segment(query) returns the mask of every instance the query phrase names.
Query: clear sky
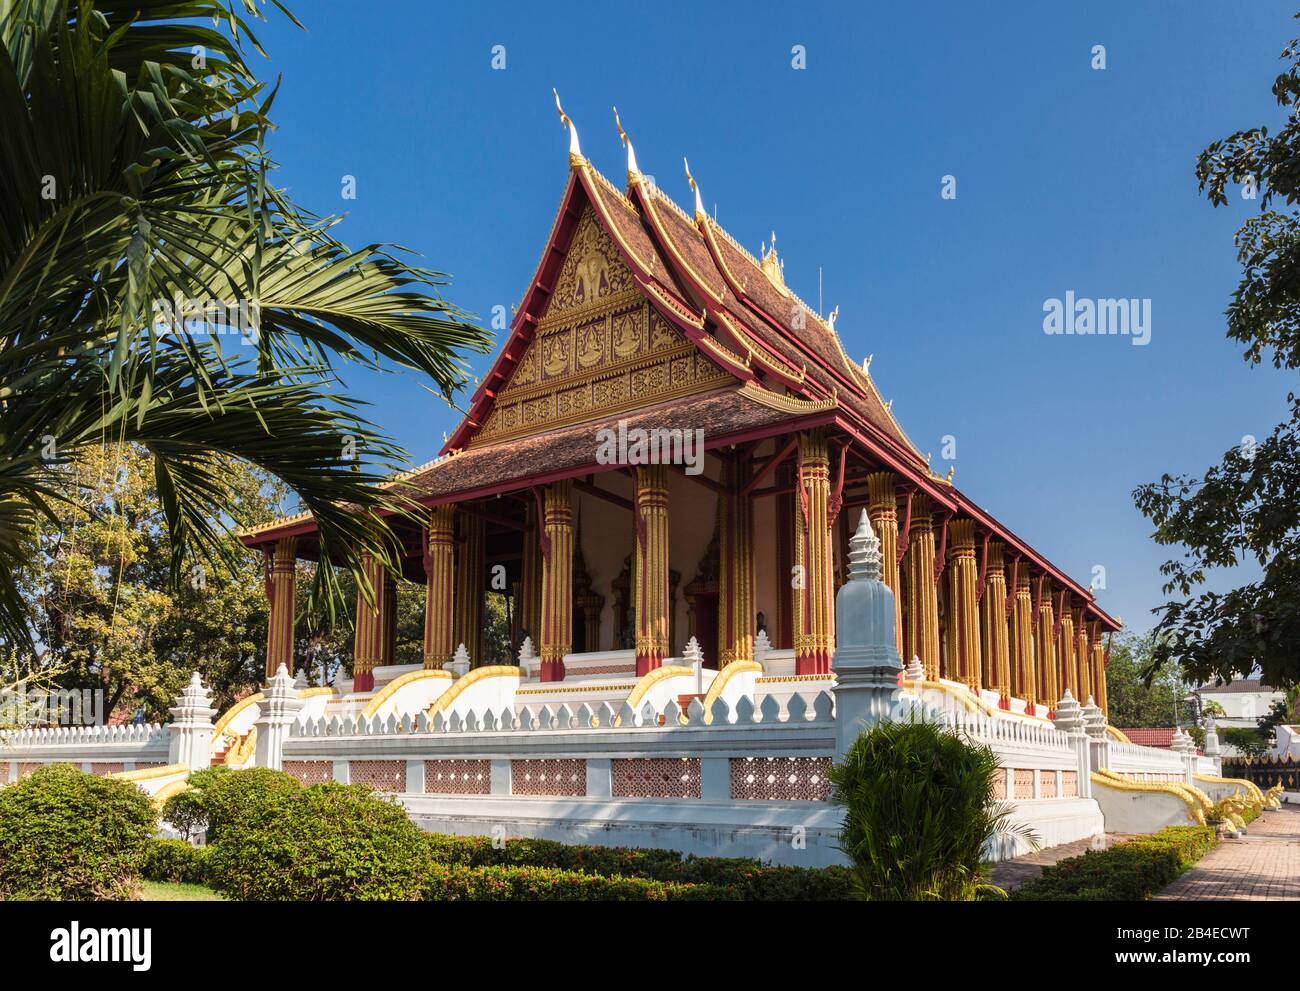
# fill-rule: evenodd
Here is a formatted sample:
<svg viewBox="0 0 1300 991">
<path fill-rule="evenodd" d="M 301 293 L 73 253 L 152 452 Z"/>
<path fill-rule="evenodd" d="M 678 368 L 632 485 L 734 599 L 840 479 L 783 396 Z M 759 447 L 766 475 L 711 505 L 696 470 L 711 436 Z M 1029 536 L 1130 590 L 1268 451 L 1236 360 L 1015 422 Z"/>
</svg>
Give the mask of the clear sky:
<svg viewBox="0 0 1300 991">
<path fill-rule="evenodd" d="M 1248 434 L 1263 438 L 1282 419 L 1293 376 L 1248 367 L 1224 335 L 1223 313 L 1239 275 L 1231 235 L 1255 205 L 1241 200 L 1215 211 L 1197 192 L 1193 165 L 1203 146 L 1239 129 L 1280 119 L 1269 92 L 1284 44 L 1300 30 L 1287 3 L 1180 2 L 819 4 L 797 3 L 595 5 L 289 0 L 306 33 L 277 18 L 259 33 L 272 58 L 260 71 L 283 76 L 272 147 L 295 199 L 320 213 L 347 212 L 340 234 L 347 242 L 398 241 L 455 278 L 447 296 L 484 319 L 518 301 L 536 265 L 567 178 L 567 140 L 551 100 L 556 85 L 592 162 L 617 183 L 625 170 L 610 107 L 617 104 L 644 171 L 681 204 L 690 205 L 683 154 L 719 222 L 752 251 L 775 229 L 790 286 L 815 307 L 822 272 L 825 308 L 841 307 L 837 328 L 851 357 L 874 355 L 871 373 L 905 429 L 942 474 L 945 434 L 956 438 L 955 481 L 964 491 L 1083 584 L 1104 566 L 1103 607 L 1142 630 L 1163 598 L 1158 568 L 1168 552 L 1154 545 L 1129 493 L 1165 472 L 1200 472 Z M 412 376 L 347 373 L 349 391 L 375 404 L 368 413 L 422 462 L 433 457 L 458 418 Z M 1150 299 L 1151 342 L 1135 347 L 1130 337 L 1047 336 L 1043 304 L 1066 295 Z M 356 200 L 342 199 L 343 176 L 356 177 Z M 956 178 L 956 199 L 942 198 L 944 176 Z M 1095 45 L 1105 46 L 1105 69 L 1093 69 Z M 505 69 L 492 68 L 497 45 L 505 46 Z M 806 68 L 793 68 L 794 46 L 803 46 Z"/>
</svg>

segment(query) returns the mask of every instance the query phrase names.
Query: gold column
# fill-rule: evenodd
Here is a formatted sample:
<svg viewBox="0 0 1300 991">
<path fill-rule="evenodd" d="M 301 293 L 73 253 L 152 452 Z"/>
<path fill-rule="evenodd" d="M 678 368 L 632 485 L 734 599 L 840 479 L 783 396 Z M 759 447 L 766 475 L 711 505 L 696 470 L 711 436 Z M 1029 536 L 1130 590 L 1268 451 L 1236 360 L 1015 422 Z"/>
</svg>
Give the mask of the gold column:
<svg viewBox="0 0 1300 991">
<path fill-rule="evenodd" d="M 359 692 L 372 690 L 374 685 L 373 668 L 392 664 L 395 642 L 395 623 L 396 585 L 393 576 L 389 574 L 382 561 L 367 553 L 362 558 L 363 571 L 373 591 L 374 599 L 373 605 L 367 603 L 359 586 L 356 610 L 356 623 L 354 645 L 354 690 Z"/>
<path fill-rule="evenodd" d="M 1094 692 L 1096 704 L 1108 715 L 1108 705 L 1105 663 L 1105 648 L 1099 637 L 1092 645 Z"/>
<path fill-rule="evenodd" d="M 1040 690 L 1040 697 L 1049 710 L 1053 710 L 1061 695 L 1061 688 L 1056 660 L 1055 622 L 1050 583 L 1044 578 L 1039 578 L 1037 594 L 1038 602 L 1038 613 L 1035 628 L 1035 642 Z"/>
<path fill-rule="evenodd" d="M 454 571 L 455 591 L 453 603 L 453 639 L 457 645 L 464 643 L 474 667 L 484 664 L 483 649 L 483 600 L 485 580 L 485 528 L 483 519 L 462 512 L 457 513 L 459 536 L 458 550 Z"/>
<path fill-rule="evenodd" d="M 542 587 L 540 625 L 541 681 L 562 681 L 565 673 L 563 657 L 572 650 L 572 627 L 573 609 L 572 594 L 573 538 L 572 481 L 566 480 L 547 485 L 543 490 Z"/>
<path fill-rule="evenodd" d="M 927 680 L 936 680 L 939 675 L 939 651 L 938 610 L 935 571 L 935 549 L 931 503 L 927 496 L 918 493 L 913 496 L 907 558 L 909 607 L 908 612 L 908 647 L 921 661 Z"/>
<path fill-rule="evenodd" d="M 1068 592 L 1062 600 L 1058 622 L 1058 662 L 1061 673 L 1061 682 L 1062 696 L 1067 688 L 1077 701 L 1079 697 L 1078 671 L 1075 658 L 1076 648 L 1076 637 Z"/>
<path fill-rule="evenodd" d="M 425 536 L 424 568 L 426 577 L 426 596 L 424 626 L 424 668 L 439 669 L 452 658 L 456 645 L 453 632 L 453 603 L 455 547 L 454 532 L 454 505 L 447 504 L 434 507 L 430 510 Z"/>
<path fill-rule="evenodd" d="M 826 442 L 821 429 L 801 433 L 795 513 L 795 564 L 801 567 L 802 587 L 793 589 L 793 613 L 796 674 L 829 673 L 834 643 L 831 616 L 833 602 L 831 545 L 828 507 L 830 488 L 829 460 Z"/>
<path fill-rule="evenodd" d="M 636 530 L 634 583 L 636 642 L 636 673 L 638 677 L 660 667 L 664 657 L 670 653 L 671 603 L 669 593 L 668 489 L 667 468 L 663 465 L 645 465 L 636 467 L 634 508 Z"/>
<path fill-rule="evenodd" d="M 542 569 L 541 536 L 543 525 L 535 505 L 530 505 L 527 510 L 527 528 L 522 537 L 521 586 L 519 594 L 520 607 L 519 626 L 523 635 L 531 636 L 536 650 L 540 642 L 542 587 Z"/>
<path fill-rule="evenodd" d="M 1004 703 L 1010 698 L 1012 681 L 1008 635 L 1006 578 L 1004 569 L 1003 546 L 1000 542 L 990 541 L 987 548 L 987 560 L 981 604 L 981 625 L 984 686 L 999 693 Z"/>
<path fill-rule="evenodd" d="M 899 560 L 897 553 L 898 524 L 896 494 L 897 475 L 890 472 L 876 472 L 867 476 L 868 492 L 868 515 L 873 529 L 880 542 L 882 562 L 882 579 L 895 595 L 895 626 L 897 645 L 901 654 L 903 647 L 902 597 L 900 586 Z"/>
<path fill-rule="evenodd" d="M 294 617 L 295 595 L 296 538 L 288 537 L 277 540 L 270 555 L 268 574 L 266 580 L 266 593 L 270 603 L 266 660 L 266 675 L 269 679 L 275 674 L 280 664 L 284 664 L 290 675 L 294 673 Z"/>
<path fill-rule="evenodd" d="M 1018 568 L 1017 572 L 1012 609 L 1012 635 L 1014 658 L 1012 694 L 1025 700 L 1027 704 L 1032 705 L 1039 701 L 1040 692 L 1035 669 L 1032 598 L 1027 568 Z"/>
<path fill-rule="evenodd" d="M 981 638 L 978 607 L 976 598 L 978 569 L 975 552 L 974 522 L 968 518 L 950 521 L 948 561 L 949 591 L 947 623 L 948 656 L 955 669 L 949 676 L 976 691 L 981 687 Z"/>
<path fill-rule="evenodd" d="M 720 494 L 719 534 L 718 665 L 719 669 L 736 660 L 753 660 L 754 621 L 753 523 L 751 498 L 740 491 L 750 474 L 749 459 L 738 455 L 724 467 L 723 479 L 726 490 Z"/>
<path fill-rule="evenodd" d="M 1089 697 L 1093 695 L 1093 690 L 1091 676 L 1091 652 L 1086 625 L 1085 611 L 1082 608 L 1075 610 L 1075 627 L 1077 632 L 1076 653 L 1076 661 L 1081 702 L 1086 702 Z"/>
</svg>

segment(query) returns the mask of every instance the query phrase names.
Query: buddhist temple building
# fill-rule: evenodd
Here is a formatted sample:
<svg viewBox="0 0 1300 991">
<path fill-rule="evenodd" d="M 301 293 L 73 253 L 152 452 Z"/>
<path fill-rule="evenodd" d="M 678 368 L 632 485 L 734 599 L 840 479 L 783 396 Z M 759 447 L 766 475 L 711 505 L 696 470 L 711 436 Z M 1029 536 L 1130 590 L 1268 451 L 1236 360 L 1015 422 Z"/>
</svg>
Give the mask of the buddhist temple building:
<svg viewBox="0 0 1300 991">
<path fill-rule="evenodd" d="M 834 327 L 787 288 L 774 237 L 755 258 L 705 213 L 697 187 L 693 211 L 683 211 L 640 172 L 629 140 L 626 186 L 606 180 L 583 156 L 573 124 L 570 128 L 570 169 L 552 225 L 506 339 L 437 460 L 389 483 L 427 511 L 422 527 L 403 519 L 393 523 L 406 551 L 398 574 L 370 561 L 374 601 L 358 603 L 352 692 L 374 692 L 376 670 L 393 664 L 395 582 L 399 577 L 426 585 L 424 668 L 443 669 L 463 643 L 471 665 L 512 663 L 526 637 L 537 651 L 520 688 L 541 693 L 626 686 L 679 659 L 693 636 L 710 670 L 756 660 L 768 685 L 831 685 L 835 591 L 847 578 L 848 537 L 864 507 L 881 545 L 883 579 L 895 593 L 898 647 L 904 659 L 917 658 L 927 680 L 956 682 L 1012 711 L 1044 717 L 1066 690 L 1105 709 L 1108 637 L 1120 627 L 1081 586 L 930 466 L 883 401 L 865 363 L 846 355 Z M 265 553 L 272 606 L 266 670 L 301 667 L 293 654 L 295 560 L 320 557 L 313 520 L 299 515 L 247 532 L 243 541 Z M 511 658 L 484 657 L 484 600 L 491 591 L 511 599 Z"/>
</svg>

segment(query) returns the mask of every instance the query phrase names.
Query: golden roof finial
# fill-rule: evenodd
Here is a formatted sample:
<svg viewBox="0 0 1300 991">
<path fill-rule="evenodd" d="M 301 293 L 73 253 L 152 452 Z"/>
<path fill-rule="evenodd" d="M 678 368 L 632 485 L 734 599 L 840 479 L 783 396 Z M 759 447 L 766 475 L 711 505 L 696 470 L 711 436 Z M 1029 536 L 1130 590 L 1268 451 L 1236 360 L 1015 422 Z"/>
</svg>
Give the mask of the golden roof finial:
<svg viewBox="0 0 1300 991">
<path fill-rule="evenodd" d="M 563 110 L 557 90 L 553 88 L 556 106 L 562 124 L 568 128 L 570 136 L 570 144 L 569 153 L 571 166 L 577 166 L 585 161 L 582 155 L 577 130 L 573 122 Z"/>
<path fill-rule="evenodd" d="M 874 357 L 874 353 L 870 354 L 864 359 L 862 369 L 864 373 L 868 372 Z"/>
<path fill-rule="evenodd" d="M 836 305 L 830 314 L 827 319 L 827 326 L 834 332 L 834 327 L 839 311 L 838 305 Z"/>
<path fill-rule="evenodd" d="M 697 184 L 693 177 L 689 168 L 689 163 L 684 155 L 683 160 L 686 175 L 690 187 L 694 193 L 694 203 L 695 217 L 697 221 L 702 217 L 707 219 L 707 214 L 703 206 L 701 194 Z"/>
<path fill-rule="evenodd" d="M 789 292 L 784 282 L 783 266 L 777 254 L 776 247 L 776 236 L 774 230 L 771 234 L 771 245 L 762 251 L 760 261 L 760 267 L 769 280 L 782 293 L 788 296 Z"/>
<path fill-rule="evenodd" d="M 637 162 L 633 146 L 630 139 L 621 124 L 617 108 L 613 107 L 617 130 L 622 144 L 627 149 L 627 175 L 629 183 L 639 180 L 641 175 Z"/>
<path fill-rule="evenodd" d="M 954 476 L 955 472 L 955 465 L 950 466 L 949 470 L 946 476 L 946 481 L 951 482 Z"/>
<path fill-rule="evenodd" d="M 885 408 L 887 412 L 892 411 L 893 400 L 892 398 L 885 403 Z"/>
</svg>

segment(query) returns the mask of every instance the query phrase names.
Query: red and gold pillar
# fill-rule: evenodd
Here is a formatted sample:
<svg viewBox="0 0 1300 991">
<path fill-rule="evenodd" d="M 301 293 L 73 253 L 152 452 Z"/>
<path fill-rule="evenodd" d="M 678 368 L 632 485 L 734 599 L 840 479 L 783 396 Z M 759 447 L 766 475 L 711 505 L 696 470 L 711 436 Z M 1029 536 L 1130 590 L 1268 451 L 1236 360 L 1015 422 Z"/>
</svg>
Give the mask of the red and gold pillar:
<svg viewBox="0 0 1300 991">
<path fill-rule="evenodd" d="M 1035 645 L 1037 657 L 1041 700 L 1051 711 L 1062 695 L 1056 656 L 1054 609 L 1050 583 L 1044 578 L 1039 578 L 1036 596 L 1038 600 L 1038 611 L 1035 629 Z"/>
<path fill-rule="evenodd" d="M 1014 653 L 1012 695 L 1025 700 L 1027 704 L 1032 705 L 1039 701 L 1040 690 L 1036 676 L 1032 599 L 1028 569 L 1017 567 L 1014 596 L 1012 606 L 1012 639 Z"/>
<path fill-rule="evenodd" d="M 754 625 L 754 592 L 752 503 L 749 496 L 740 492 L 750 474 L 748 458 L 739 456 L 726 464 L 723 478 L 725 490 L 720 496 L 719 533 L 719 628 L 718 665 L 720 669 L 733 661 L 753 659 Z"/>
<path fill-rule="evenodd" d="M 294 619 L 295 595 L 296 538 L 288 537 L 277 540 L 270 554 L 266 591 L 270 604 L 266 658 L 266 675 L 268 679 L 275 674 L 280 664 L 284 664 L 291 675 L 294 671 Z"/>
<path fill-rule="evenodd" d="M 921 662 L 927 680 L 937 680 L 939 676 L 939 648 L 938 607 L 935 570 L 935 547 L 930 498 L 917 493 L 912 499 L 912 510 L 907 557 L 909 606 L 908 613 L 908 648 Z"/>
<path fill-rule="evenodd" d="M 1091 651 L 1087 632 L 1085 612 L 1081 607 L 1074 611 L 1074 623 L 1076 631 L 1076 664 L 1078 672 L 1077 681 L 1079 688 L 1080 701 L 1085 702 L 1093 693 L 1091 675 Z"/>
<path fill-rule="evenodd" d="M 473 666 L 480 666 L 484 663 L 483 650 L 483 603 L 485 580 L 485 528 L 483 519 L 463 512 L 456 513 L 459 536 L 454 574 L 453 623 L 452 636 L 456 646 L 464 642 Z"/>
<path fill-rule="evenodd" d="M 974 522 L 967 518 L 950 521 L 948 561 L 949 592 L 947 622 L 948 657 L 953 669 L 947 676 L 977 691 L 981 686 L 981 638 L 976 593 L 978 571 L 975 552 Z"/>
<path fill-rule="evenodd" d="M 373 591 L 374 604 L 367 603 L 360 587 L 358 591 L 354 648 L 354 691 L 361 692 L 373 690 L 374 684 L 373 668 L 391 664 L 393 660 L 396 625 L 396 583 L 380 560 L 367 553 L 362 558 L 363 571 Z"/>
<path fill-rule="evenodd" d="M 823 433 L 819 429 L 802 433 L 800 441 L 795 513 L 795 564 L 800 568 L 793 594 L 794 645 L 797 675 L 829 673 L 834 644 L 831 617 L 833 605 L 833 576 L 831 550 L 829 509 L 830 479 L 828 450 Z"/>
<path fill-rule="evenodd" d="M 1093 670 L 1094 693 L 1096 703 L 1108 716 L 1108 705 L 1105 663 L 1105 649 L 1099 636 L 1091 646 Z"/>
<path fill-rule="evenodd" d="M 1078 670 L 1076 660 L 1076 638 L 1069 596 L 1067 592 L 1062 601 L 1058 623 L 1058 663 L 1061 674 L 1061 684 L 1062 696 L 1067 688 L 1076 700 L 1079 700 Z"/>
<path fill-rule="evenodd" d="M 662 465 L 642 465 L 635 469 L 635 572 L 634 576 L 636 673 L 638 677 L 660 667 L 670 651 L 670 626 L 668 504 L 667 466 Z"/>
<path fill-rule="evenodd" d="M 867 476 L 868 492 L 868 516 L 873 529 L 880 542 L 882 565 L 882 579 L 895 595 L 895 628 L 897 644 L 901 654 L 904 648 L 899 560 L 897 549 L 898 527 L 896 494 L 897 476 L 890 472 L 876 472 Z"/>
<path fill-rule="evenodd" d="M 439 669 L 452 658 L 457 644 L 454 638 L 453 625 L 455 543 L 454 534 L 454 505 L 447 504 L 434 507 L 430 510 L 425 539 L 424 567 L 426 578 L 426 590 L 423 661 L 425 669 Z"/>
<path fill-rule="evenodd" d="M 1012 681 L 1009 644 L 1008 640 L 1007 591 L 1003 557 L 1003 544 L 991 540 L 987 546 L 987 557 L 983 590 L 981 598 L 981 625 L 984 686 L 999 693 L 1004 704 L 1009 702 Z"/>
<path fill-rule="evenodd" d="M 541 634 L 540 652 L 542 681 L 563 681 L 565 673 L 563 658 L 572 648 L 573 591 L 572 584 L 574 542 L 573 533 L 572 481 L 565 480 L 546 485 L 543 491 L 542 531 Z"/>
</svg>

